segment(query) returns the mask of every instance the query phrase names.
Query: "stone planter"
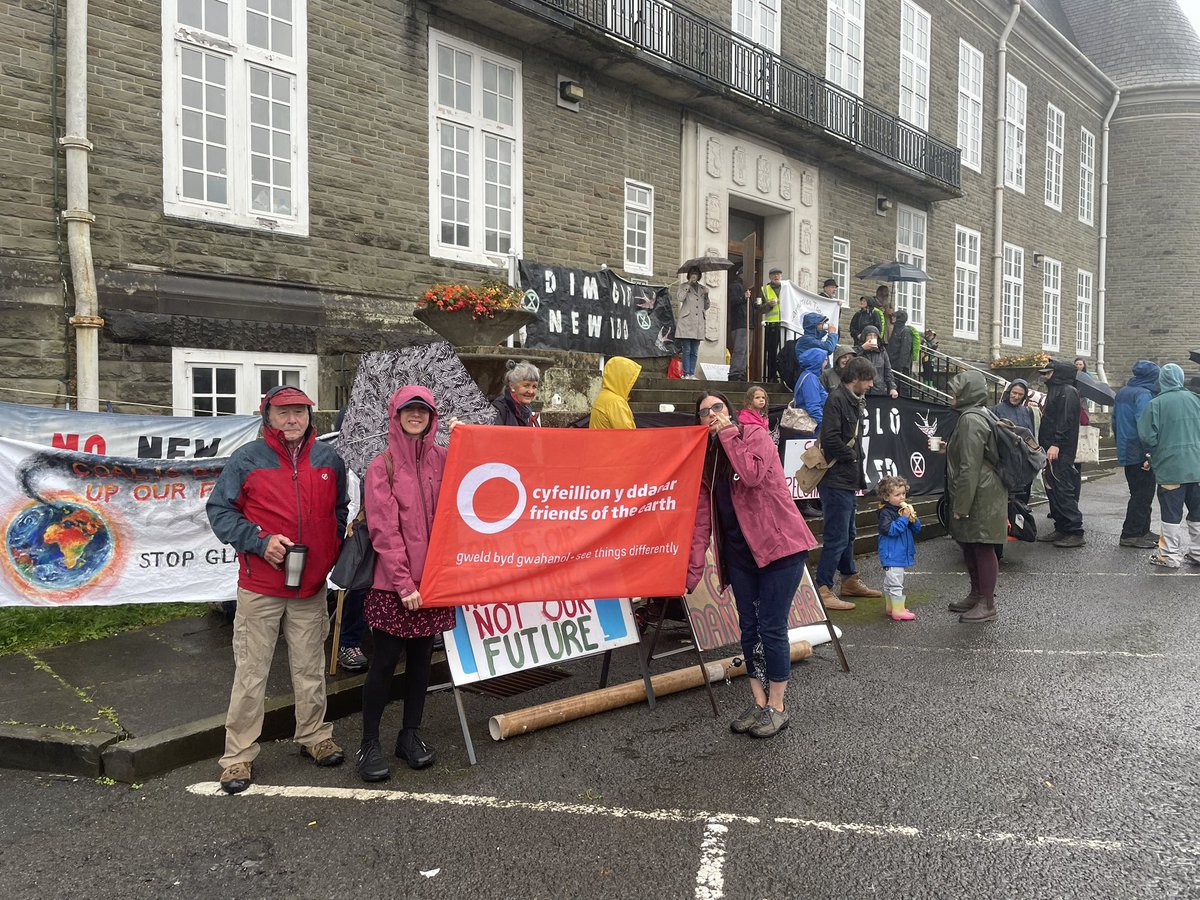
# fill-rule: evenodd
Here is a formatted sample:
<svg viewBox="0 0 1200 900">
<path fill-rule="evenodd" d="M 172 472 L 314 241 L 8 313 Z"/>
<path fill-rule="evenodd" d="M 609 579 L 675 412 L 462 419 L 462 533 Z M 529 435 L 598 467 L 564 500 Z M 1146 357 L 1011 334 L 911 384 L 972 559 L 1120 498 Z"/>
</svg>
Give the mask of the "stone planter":
<svg viewBox="0 0 1200 900">
<path fill-rule="evenodd" d="M 485 347 L 498 345 L 519 329 L 536 321 L 536 314 L 522 309 L 508 309 L 496 310 L 493 317 L 481 317 L 474 320 L 468 311 L 448 312 L 419 308 L 413 312 L 414 317 L 447 340 L 455 347 L 474 346 Z"/>
</svg>

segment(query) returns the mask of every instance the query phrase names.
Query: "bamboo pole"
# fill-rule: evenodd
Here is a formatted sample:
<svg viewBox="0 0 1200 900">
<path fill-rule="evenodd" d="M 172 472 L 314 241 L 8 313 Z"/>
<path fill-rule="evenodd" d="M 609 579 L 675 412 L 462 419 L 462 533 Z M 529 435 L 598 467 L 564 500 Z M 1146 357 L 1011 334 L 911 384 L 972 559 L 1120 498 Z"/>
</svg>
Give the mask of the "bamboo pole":
<svg viewBox="0 0 1200 900">
<path fill-rule="evenodd" d="M 489 730 L 493 740 L 500 741 L 555 725 L 644 701 L 646 697 L 644 681 L 639 679 L 621 684 L 491 717 L 489 721 Z M 655 696 L 660 697 L 703 685 L 706 679 L 710 683 L 747 674 L 741 657 L 730 657 L 705 663 L 702 674 L 700 666 L 695 665 L 653 676 L 651 680 Z M 790 644 L 790 661 L 795 662 L 812 656 L 812 646 L 807 640 Z"/>
</svg>

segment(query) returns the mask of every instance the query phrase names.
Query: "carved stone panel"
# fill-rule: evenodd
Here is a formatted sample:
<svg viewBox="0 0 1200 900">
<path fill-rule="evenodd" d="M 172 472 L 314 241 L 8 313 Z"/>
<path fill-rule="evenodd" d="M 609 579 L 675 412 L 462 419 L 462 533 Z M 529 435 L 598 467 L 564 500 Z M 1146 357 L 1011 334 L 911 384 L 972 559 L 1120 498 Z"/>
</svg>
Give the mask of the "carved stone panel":
<svg viewBox="0 0 1200 900">
<path fill-rule="evenodd" d="M 811 255 L 812 251 L 813 235 L 813 224 L 811 220 L 805 219 L 800 223 L 800 252 L 804 255 Z"/>
<path fill-rule="evenodd" d="M 779 194 L 781 199 L 788 201 L 792 200 L 793 186 L 793 170 L 786 163 L 780 166 L 779 183 Z"/>
<path fill-rule="evenodd" d="M 816 288 L 813 270 L 807 267 L 802 267 L 800 271 L 800 286 L 805 290 L 811 292 L 815 292 Z"/>
<path fill-rule="evenodd" d="M 723 167 L 722 159 L 723 153 L 721 142 L 716 137 L 711 137 L 707 142 L 706 150 L 707 162 L 707 172 L 710 177 L 714 178 L 718 178 L 722 175 Z"/>
<path fill-rule="evenodd" d="M 705 224 L 707 229 L 714 234 L 719 233 L 722 227 L 722 211 L 720 197 L 715 193 L 710 193 L 706 195 L 705 208 Z"/>
<path fill-rule="evenodd" d="M 737 145 L 732 152 L 732 179 L 737 185 L 741 186 L 746 184 L 746 150 L 742 147 Z"/>
<path fill-rule="evenodd" d="M 807 207 L 811 207 L 815 201 L 815 178 L 812 173 L 807 170 L 803 170 L 801 177 L 801 189 L 800 202 Z"/>
<path fill-rule="evenodd" d="M 720 272 L 713 271 L 706 273 L 703 277 L 703 282 L 710 288 L 717 288 L 720 284 Z M 725 256 L 724 252 L 717 247 L 709 246 L 706 250 L 706 254 L 710 256 Z M 709 318 L 715 321 L 716 317 L 713 316 Z M 713 340 L 716 338 L 709 338 L 708 339 Z"/>
<path fill-rule="evenodd" d="M 756 175 L 756 185 L 758 190 L 762 193 L 769 193 L 771 189 L 771 181 L 770 162 L 766 157 L 761 155 L 757 158 Z"/>
</svg>

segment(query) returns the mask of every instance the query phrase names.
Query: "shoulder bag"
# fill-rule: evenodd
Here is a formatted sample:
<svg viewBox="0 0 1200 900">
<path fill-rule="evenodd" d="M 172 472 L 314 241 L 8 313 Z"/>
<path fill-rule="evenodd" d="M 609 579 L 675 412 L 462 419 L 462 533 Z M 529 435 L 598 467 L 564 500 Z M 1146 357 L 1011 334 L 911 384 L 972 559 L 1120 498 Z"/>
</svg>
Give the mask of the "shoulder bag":
<svg viewBox="0 0 1200 900">
<path fill-rule="evenodd" d="M 816 421 L 806 409 L 796 406 L 794 401 L 790 401 L 780 420 L 780 427 L 807 434 L 815 434 L 818 428 Z M 811 373 L 806 372 L 801 379 L 802 385 L 804 378 L 810 377 Z"/>
<path fill-rule="evenodd" d="M 344 541 L 337 560 L 330 574 L 330 580 L 344 590 L 364 590 L 372 587 L 377 554 L 371 542 L 365 515 L 365 482 L 364 478 L 362 499 L 357 516 L 349 525 L 347 537 Z M 389 453 L 385 450 L 383 456 L 390 486 L 393 480 L 394 465 Z"/>
</svg>

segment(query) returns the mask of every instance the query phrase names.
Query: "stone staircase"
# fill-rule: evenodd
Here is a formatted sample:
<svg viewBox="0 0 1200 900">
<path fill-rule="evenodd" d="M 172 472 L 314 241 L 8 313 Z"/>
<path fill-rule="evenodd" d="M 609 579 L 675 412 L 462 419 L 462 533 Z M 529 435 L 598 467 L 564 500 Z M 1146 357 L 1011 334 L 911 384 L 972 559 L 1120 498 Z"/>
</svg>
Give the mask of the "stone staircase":
<svg viewBox="0 0 1200 900">
<path fill-rule="evenodd" d="M 667 378 L 663 376 L 647 375 L 643 372 L 636 382 L 629 399 L 631 409 L 635 412 L 693 412 L 698 393 L 708 388 L 723 392 L 736 407 L 740 410 L 745 391 L 752 385 L 767 387 L 771 406 L 786 405 L 793 397 L 781 384 L 768 385 L 758 382 L 707 382 L 702 378 L 694 381 Z"/>
</svg>

